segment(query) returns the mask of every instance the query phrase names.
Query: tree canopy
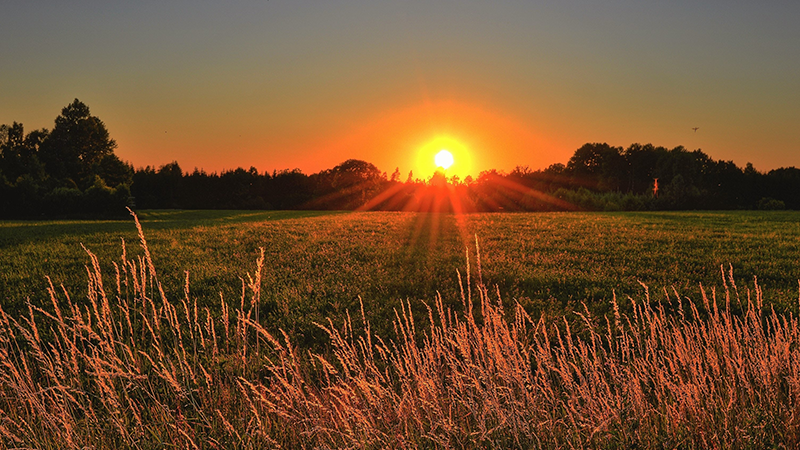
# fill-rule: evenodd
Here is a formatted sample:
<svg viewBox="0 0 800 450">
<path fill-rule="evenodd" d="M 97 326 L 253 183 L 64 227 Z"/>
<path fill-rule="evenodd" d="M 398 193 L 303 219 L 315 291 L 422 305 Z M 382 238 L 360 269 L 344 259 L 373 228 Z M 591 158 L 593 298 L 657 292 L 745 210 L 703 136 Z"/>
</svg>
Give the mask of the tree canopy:
<svg viewBox="0 0 800 450">
<path fill-rule="evenodd" d="M 61 113 L 55 120 L 55 126 L 44 141 L 39 154 L 48 174 L 56 179 L 64 181 L 70 180 L 83 190 L 94 184 L 94 175 L 100 176 L 106 183 L 117 185 L 121 183 L 130 183 L 129 173 L 114 152 L 117 144 L 110 136 L 102 120 L 90 114 L 89 107 L 76 98 L 72 103 L 63 108 Z"/>
<path fill-rule="evenodd" d="M 4 199 L 0 202 L 0 217 L 34 217 L 69 214 L 93 214 L 123 210 L 129 199 L 133 173 L 131 165 L 122 161 L 114 153 L 116 146 L 103 122 L 91 114 L 88 106 L 76 99 L 64 108 L 56 119 L 52 130 L 42 129 L 25 134 L 23 125 L 16 122 L 0 126 L 0 191 Z"/>
</svg>

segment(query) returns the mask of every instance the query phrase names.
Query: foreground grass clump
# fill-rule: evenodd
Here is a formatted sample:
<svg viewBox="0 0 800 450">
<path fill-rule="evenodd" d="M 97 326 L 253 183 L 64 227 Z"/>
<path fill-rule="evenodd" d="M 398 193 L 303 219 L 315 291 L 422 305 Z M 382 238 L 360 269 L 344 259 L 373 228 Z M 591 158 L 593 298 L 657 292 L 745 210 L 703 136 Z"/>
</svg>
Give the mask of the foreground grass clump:
<svg viewBox="0 0 800 450">
<path fill-rule="evenodd" d="M 320 323 L 331 339 L 325 354 L 312 354 L 292 346 L 287 336 L 273 333 L 259 321 L 263 252 L 252 275 L 242 282 L 241 297 L 232 303 L 220 297 L 219 315 L 190 297 L 188 273 L 184 298 L 170 299 L 164 293 L 140 227 L 143 256 L 114 262 L 115 278 L 104 281 L 98 259 L 90 253 L 87 302 L 78 302 L 50 286 L 50 306 L 30 306 L 23 318 L 0 313 L 0 446 L 44 448 L 150 448 L 168 446 L 183 448 L 564 448 L 741 448 L 800 445 L 800 331 L 796 317 L 763 312 L 762 293 L 757 283 L 741 297 L 731 274 L 722 294 L 702 292 L 699 305 L 674 293 L 653 304 L 648 294 L 633 305 L 631 315 L 618 313 L 602 318 L 580 313 L 582 324 L 531 318 L 519 305 L 508 318 L 498 295 L 490 294 L 480 279 L 474 283 L 468 266 L 462 294 L 464 314 L 455 314 L 435 297 L 424 328 L 405 303 L 395 315 L 393 340 L 376 336 L 364 315 L 356 328 L 349 316 L 341 323 Z M 744 311 L 739 315 L 731 315 L 731 302 Z"/>
</svg>

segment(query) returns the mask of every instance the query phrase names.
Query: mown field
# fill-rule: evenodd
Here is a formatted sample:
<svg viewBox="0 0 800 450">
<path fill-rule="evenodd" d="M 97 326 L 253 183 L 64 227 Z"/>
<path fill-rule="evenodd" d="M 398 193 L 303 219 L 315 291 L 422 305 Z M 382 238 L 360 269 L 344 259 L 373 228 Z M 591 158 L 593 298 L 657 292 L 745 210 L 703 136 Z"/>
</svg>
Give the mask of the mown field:
<svg viewBox="0 0 800 450">
<path fill-rule="evenodd" d="M 466 273 L 466 250 L 470 251 L 472 277 L 477 276 L 475 237 L 479 240 L 484 284 L 498 289 L 507 300 L 517 300 L 532 314 L 582 310 L 581 301 L 600 314 L 606 312 L 614 291 L 624 306 L 626 297 L 640 297 L 645 283 L 654 294 L 673 287 L 695 299 L 701 283 L 708 288 L 722 286 L 721 267 L 733 266 L 739 285 L 748 285 L 756 275 L 767 299 L 780 310 L 796 310 L 800 272 L 800 212 L 565 213 L 448 215 L 381 212 L 351 213 L 335 212 L 141 211 L 139 216 L 160 276 L 168 293 L 183 296 L 185 272 L 189 271 L 191 294 L 203 305 L 218 306 L 220 293 L 231 302 L 240 297 L 243 279 L 254 270 L 260 247 L 266 251 L 262 298 L 266 323 L 292 331 L 302 342 L 323 337 L 312 323 L 358 310 L 361 297 L 372 319 L 388 324 L 401 299 L 432 301 L 439 291 L 447 304 L 460 305 L 457 272 Z M 90 261 L 81 244 L 97 255 L 109 281 L 113 279 L 113 261 L 119 262 L 124 238 L 129 256 L 142 255 L 133 221 L 80 221 L 0 222 L 0 298 L 6 311 L 20 310 L 28 298 L 36 305 L 46 301 L 46 275 L 57 285 L 63 284 L 75 300 L 87 297 L 85 265 Z"/>
</svg>

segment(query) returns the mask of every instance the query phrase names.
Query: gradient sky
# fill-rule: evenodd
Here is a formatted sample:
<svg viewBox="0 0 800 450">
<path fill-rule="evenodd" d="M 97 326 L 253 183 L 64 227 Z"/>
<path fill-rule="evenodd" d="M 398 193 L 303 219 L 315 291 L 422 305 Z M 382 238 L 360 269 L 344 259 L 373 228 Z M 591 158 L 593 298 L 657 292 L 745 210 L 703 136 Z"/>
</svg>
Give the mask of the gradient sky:
<svg viewBox="0 0 800 450">
<path fill-rule="evenodd" d="M 714 158 L 754 164 L 761 171 L 800 163 L 800 2 L 792 1 L 493 1 L 328 1 L 282 0 L 232 2 L 166 1 L 3 1 L 0 31 L 0 123 L 22 122 L 28 130 L 51 127 L 61 109 L 77 97 L 102 119 L 119 145 L 117 154 L 137 167 L 178 161 L 186 171 L 198 167 L 210 171 L 253 166 L 262 171 L 297 167 L 310 174 L 354 157 L 375 163 L 382 171 L 427 176 L 433 169 L 432 155 L 442 146 L 455 148 L 457 175 L 475 174 L 486 169 L 511 170 L 516 164 L 539 168 L 568 160 L 576 148 L 589 141 L 626 147 L 634 142 L 701 149 Z"/>
</svg>

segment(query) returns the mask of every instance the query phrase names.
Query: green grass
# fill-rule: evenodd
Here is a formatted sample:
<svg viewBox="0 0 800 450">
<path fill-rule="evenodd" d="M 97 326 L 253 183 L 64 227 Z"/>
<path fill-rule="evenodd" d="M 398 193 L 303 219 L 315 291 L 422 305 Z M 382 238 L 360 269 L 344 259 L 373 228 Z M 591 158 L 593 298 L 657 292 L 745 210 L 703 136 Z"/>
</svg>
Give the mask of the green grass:
<svg viewBox="0 0 800 450">
<path fill-rule="evenodd" d="M 465 248 L 471 248 L 472 276 L 476 276 L 474 236 L 479 236 L 484 282 L 536 313 L 579 310 L 583 301 L 598 313 L 606 312 L 614 290 L 621 300 L 642 294 L 641 280 L 656 294 L 673 285 L 685 294 L 698 293 L 698 284 L 721 287 L 720 267 L 732 265 L 743 286 L 757 276 L 767 299 L 781 310 L 795 309 L 800 275 L 796 258 L 800 255 L 800 212 L 561 213 L 448 215 L 382 212 L 373 213 L 194 211 L 143 211 L 139 215 L 159 273 L 169 294 L 183 293 L 184 271 L 189 271 L 192 294 L 203 304 L 217 305 L 220 291 L 228 300 L 240 297 L 241 281 L 253 268 L 261 246 L 266 250 L 263 296 L 265 313 L 271 322 L 302 336 L 299 341 L 317 340 L 322 333 L 309 323 L 357 309 L 359 295 L 373 320 L 389 322 L 400 299 L 431 301 L 439 290 L 448 304 L 459 304 L 457 271 L 466 272 Z M 0 222 L 0 298 L 6 311 L 17 311 L 29 297 L 35 305 L 45 302 L 46 275 L 57 285 L 63 283 L 75 299 L 85 298 L 87 291 L 85 265 L 90 261 L 80 244 L 97 254 L 108 279 L 113 279 L 112 261 L 120 261 L 122 237 L 131 256 L 141 254 L 133 221 L 76 221 Z"/>
</svg>

